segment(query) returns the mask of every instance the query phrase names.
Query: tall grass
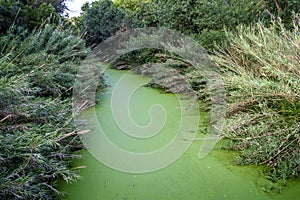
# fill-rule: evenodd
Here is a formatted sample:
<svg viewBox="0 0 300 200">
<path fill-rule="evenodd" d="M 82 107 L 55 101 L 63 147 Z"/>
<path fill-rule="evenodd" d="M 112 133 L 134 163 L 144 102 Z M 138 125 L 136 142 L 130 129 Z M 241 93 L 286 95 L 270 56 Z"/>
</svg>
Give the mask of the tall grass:
<svg viewBox="0 0 300 200">
<path fill-rule="evenodd" d="M 293 30 L 287 30 L 278 19 L 270 28 L 264 27 L 261 23 L 251 27 L 245 27 L 241 26 L 236 33 L 227 32 L 228 46 L 224 47 L 219 47 L 212 57 L 214 61 L 219 67 L 222 72 L 227 89 L 228 105 L 226 132 L 225 136 L 233 141 L 231 148 L 242 151 L 237 161 L 242 164 L 265 164 L 269 166 L 267 172 L 269 178 L 274 181 L 283 180 L 290 178 L 300 177 L 300 35 L 299 24 L 295 24 L 300 19 L 296 19 Z"/>
<path fill-rule="evenodd" d="M 47 25 L 32 33 L 25 32 L 15 36 L 12 29 L 7 34 L 0 37 L 0 154 L 0 199 L 53 199 L 62 193 L 56 189 L 57 180 L 61 179 L 70 182 L 75 181 L 78 176 L 75 170 L 70 169 L 70 160 L 78 156 L 73 153 L 79 143 L 76 137 L 73 121 L 71 98 L 72 87 L 78 64 L 88 51 L 82 39 L 62 30 L 61 27 L 53 28 Z"/>
</svg>

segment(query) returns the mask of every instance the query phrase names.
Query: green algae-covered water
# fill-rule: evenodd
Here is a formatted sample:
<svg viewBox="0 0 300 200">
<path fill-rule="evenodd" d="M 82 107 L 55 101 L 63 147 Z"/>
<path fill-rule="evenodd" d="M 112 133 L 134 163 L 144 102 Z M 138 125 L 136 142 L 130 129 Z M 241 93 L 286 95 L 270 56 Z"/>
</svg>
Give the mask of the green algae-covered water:
<svg viewBox="0 0 300 200">
<path fill-rule="evenodd" d="M 270 182 L 264 179 L 261 168 L 250 166 L 245 167 L 233 165 L 233 153 L 219 150 L 217 146 L 206 158 L 199 160 L 198 155 L 199 149 L 203 140 L 199 140 L 195 140 L 185 153 L 177 160 L 169 166 L 156 171 L 145 173 L 127 173 L 116 170 L 103 164 L 95 158 L 86 149 L 79 153 L 84 157 L 80 160 L 75 162 L 73 166 L 86 166 L 86 169 L 81 169 L 80 174 L 82 177 L 76 184 L 63 184 L 59 186 L 70 194 L 64 199 L 77 200 L 94 200 L 98 199 L 103 200 L 219 200 L 223 199 L 238 200 L 242 199 L 247 200 L 260 199 L 258 200 L 278 199 L 287 200 L 298 199 L 300 195 L 300 181 L 289 182 L 282 190 L 280 194 L 273 192 L 268 192 L 274 185 Z M 175 123 L 180 120 L 180 112 L 178 103 L 175 95 L 162 93 L 158 90 L 150 88 L 143 87 L 137 90 L 130 100 L 130 113 L 134 121 L 139 124 L 148 124 L 150 119 L 148 114 L 149 106 L 156 104 L 162 105 L 168 114 L 168 120 L 159 135 L 143 140 L 138 140 L 123 133 L 114 121 L 111 110 L 110 98 L 112 93 L 111 86 L 107 91 L 100 96 L 100 105 L 95 107 L 97 117 L 110 140 L 118 146 L 129 151 L 150 152 L 162 147 L 174 136 L 179 124 Z M 126 71 L 106 70 L 106 75 L 107 83 L 113 86 Z M 130 81 L 134 82 L 144 78 L 137 75 L 131 75 Z M 197 133 L 197 138 L 204 138 L 203 134 Z M 200 117 L 200 126 L 205 117 L 204 115 Z M 91 110 L 87 110 L 86 115 L 88 116 Z M 127 82 L 122 86 L 126 87 Z M 124 100 L 120 98 L 120 102 Z"/>
</svg>

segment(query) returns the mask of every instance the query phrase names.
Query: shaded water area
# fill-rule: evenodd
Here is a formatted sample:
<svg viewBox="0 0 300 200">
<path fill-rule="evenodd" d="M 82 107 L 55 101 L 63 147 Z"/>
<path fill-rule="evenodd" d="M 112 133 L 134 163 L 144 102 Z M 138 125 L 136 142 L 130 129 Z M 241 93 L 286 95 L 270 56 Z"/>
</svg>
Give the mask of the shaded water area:
<svg viewBox="0 0 300 200">
<path fill-rule="evenodd" d="M 152 172 L 138 174 L 122 172 L 111 168 L 103 164 L 96 159 L 86 150 L 79 152 L 83 157 L 82 159 L 74 162 L 74 167 L 79 166 L 87 166 L 79 172 L 82 177 L 77 183 L 71 184 L 61 184 L 61 188 L 70 193 L 64 199 L 77 200 L 149 200 L 219 200 L 223 199 L 238 200 L 242 199 L 247 200 L 260 199 L 258 200 L 278 199 L 287 200 L 294 199 L 298 199 L 300 195 L 300 181 L 288 181 L 286 187 L 283 187 L 280 194 L 270 190 L 275 185 L 265 179 L 261 168 L 253 166 L 237 166 L 233 164 L 234 153 L 220 149 L 221 141 L 211 153 L 206 158 L 199 160 L 198 155 L 199 149 L 203 140 L 199 139 L 194 141 L 188 150 L 177 160 L 172 164 L 162 169 Z M 165 94 L 158 90 L 152 88 L 142 87 L 136 91 L 130 100 L 130 112 L 134 121 L 139 124 L 145 124 L 149 123 L 148 111 L 150 106 L 156 104 L 161 104 L 165 109 L 170 120 L 166 122 L 164 130 L 158 135 L 146 140 L 136 140 L 123 133 L 114 122 L 111 110 L 110 98 L 112 93 L 112 87 L 108 87 L 107 91 L 99 96 L 101 102 L 96 107 L 86 111 L 87 117 L 94 108 L 96 111 L 98 120 L 101 122 L 103 129 L 111 141 L 122 148 L 132 151 L 138 150 L 142 152 L 154 151 L 164 146 L 175 134 L 180 116 L 179 106 L 175 95 L 171 94 Z M 106 70 L 106 77 L 107 83 L 112 86 L 115 84 L 126 71 Z M 144 78 L 132 73 L 130 81 L 134 82 Z M 204 138 L 203 130 L 200 126 L 196 137 L 198 138 Z M 205 121 L 205 115 L 200 116 L 200 125 Z"/>
</svg>

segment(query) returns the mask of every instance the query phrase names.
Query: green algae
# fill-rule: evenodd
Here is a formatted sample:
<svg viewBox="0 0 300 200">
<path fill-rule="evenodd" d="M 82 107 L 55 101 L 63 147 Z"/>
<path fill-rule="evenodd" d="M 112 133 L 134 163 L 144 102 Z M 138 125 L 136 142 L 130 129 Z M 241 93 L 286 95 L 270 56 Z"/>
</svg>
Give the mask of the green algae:
<svg viewBox="0 0 300 200">
<path fill-rule="evenodd" d="M 200 160 L 197 156 L 205 135 L 201 133 L 195 135 L 200 140 L 194 140 L 189 149 L 177 160 L 172 164 L 162 169 L 153 172 L 138 174 L 128 173 L 115 170 L 103 164 L 96 159 L 86 150 L 79 152 L 84 158 L 76 162 L 73 166 L 87 166 L 79 172 L 83 179 L 74 184 L 63 184 L 60 186 L 70 194 L 64 199 L 77 200 L 90 200 L 94 199 L 109 200 L 151 200 L 155 199 L 170 200 L 193 200 L 242 199 L 247 200 L 258 199 L 262 200 L 275 199 L 296 199 L 300 193 L 300 181 L 288 182 L 286 187 L 282 188 L 281 193 L 270 192 L 274 184 L 264 178 L 263 169 L 256 166 L 237 166 L 233 164 L 234 153 L 232 152 L 221 150 L 217 147 L 206 157 Z M 98 120 L 101 121 L 109 139 L 122 148 L 132 151 L 146 152 L 155 150 L 162 147 L 175 135 L 174 130 L 179 127 L 176 123 L 179 119 L 180 112 L 175 95 L 162 93 L 158 90 L 150 88 L 142 87 L 133 95 L 130 104 L 130 111 L 133 119 L 137 123 L 143 125 L 149 123 L 150 119 L 147 113 L 149 106 L 158 102 L 163 105 L 167 112 L 170 120 L 165 123 L 166 130 L 148 140 L 138 140 L 123 133 L 114 122 L 111 112 L 109 101 L 111 93 L 111 87 L 99 97 L 100 104 L 95 107 Z M 109 84 L 113 85 L 125 71 L 108 70 L 106 74 Z M 136 81 L 144 77 L 133 75 L 132 74 L 132 81 Z M 206 115 L 200 116 L 200 126 L 205 121 Z"/>
</svg>

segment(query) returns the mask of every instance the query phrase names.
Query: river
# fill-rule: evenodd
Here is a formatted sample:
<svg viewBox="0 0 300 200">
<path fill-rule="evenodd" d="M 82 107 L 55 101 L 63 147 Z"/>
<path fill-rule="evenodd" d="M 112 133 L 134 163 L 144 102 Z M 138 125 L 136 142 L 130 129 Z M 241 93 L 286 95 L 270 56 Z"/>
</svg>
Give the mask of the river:
<svg viewBox="0 0 300 200">
<path fill-rule="evenodd" d="M 188 149 L 180 158 L 170 165 L 166 167 L 152 172 L 144 173 L 128 173 L 113 169 L 103 164 L 96 159 L 86 150 L 79 152 L 83 158 L 74 162 L 73 166 L 86 166 L 86 168 L 80 170 L 80 174 L 82 178 L 76 183 L 72 184 L 61 183 L 59 187 L 69 193 L 64 199 L 69 200 L 181 200 L 219 200 L 223 199 L 238 200 L 251 200 L 255 199 L 264 200 L 274 200 L 278 199 L 287 200 L 300 198 L 300 181 L 288 181 L 286 186 L 282 188 L 280 193 L 270 190 L 275 185 L 264 178 L 263 168 L 255 166 L 238 166 L 234 164 L 234 160 L 235 152 L 227 151 L 220 148 L 223 144 L 222 140 L 209 155 L 203 159 L 198 158 L 199 149 L 203 140 L 199 139 L 194 141 Z M 109 139 L 118 146 L 129 151 L 150 152 L 164 146 L 174 135 L 180 115 L 179 105 L 175 95 L 162 93 L 160 90 L 146 87 L 139 88 L 134 94 L 130 100 L 130 112 L 134 121 L 139 124 L 145 124 L 149 123 L 149 118 L 148 114 L 149 106 L 156 104 L 162 105 L 166 111 L 170 119 L 166 122 L 164 130 L 159 134 L 154 137 L 143 140 L 137 140 L 123 133 L 115 123 L 111 110 L 111 104 L 112 88 L 122 76 L 128 72 L 108 69 L 105 73 L 107 82 L 110 86 L 104 93 L 99 95 L 100 101 L 99 105 L 86 111 L 86 117 L 95 109 L 99 120 Z M 206 116 L 203 112 L 200 116 L 200 128 L 196 138 L 204 138 L 203 129 Z M 138 75 L 131 74 L 130 81 L 124 85 L 143 79 L 144 78 Z M 120 97 L 119 101 L 124 101 Z"/>
</svg>

